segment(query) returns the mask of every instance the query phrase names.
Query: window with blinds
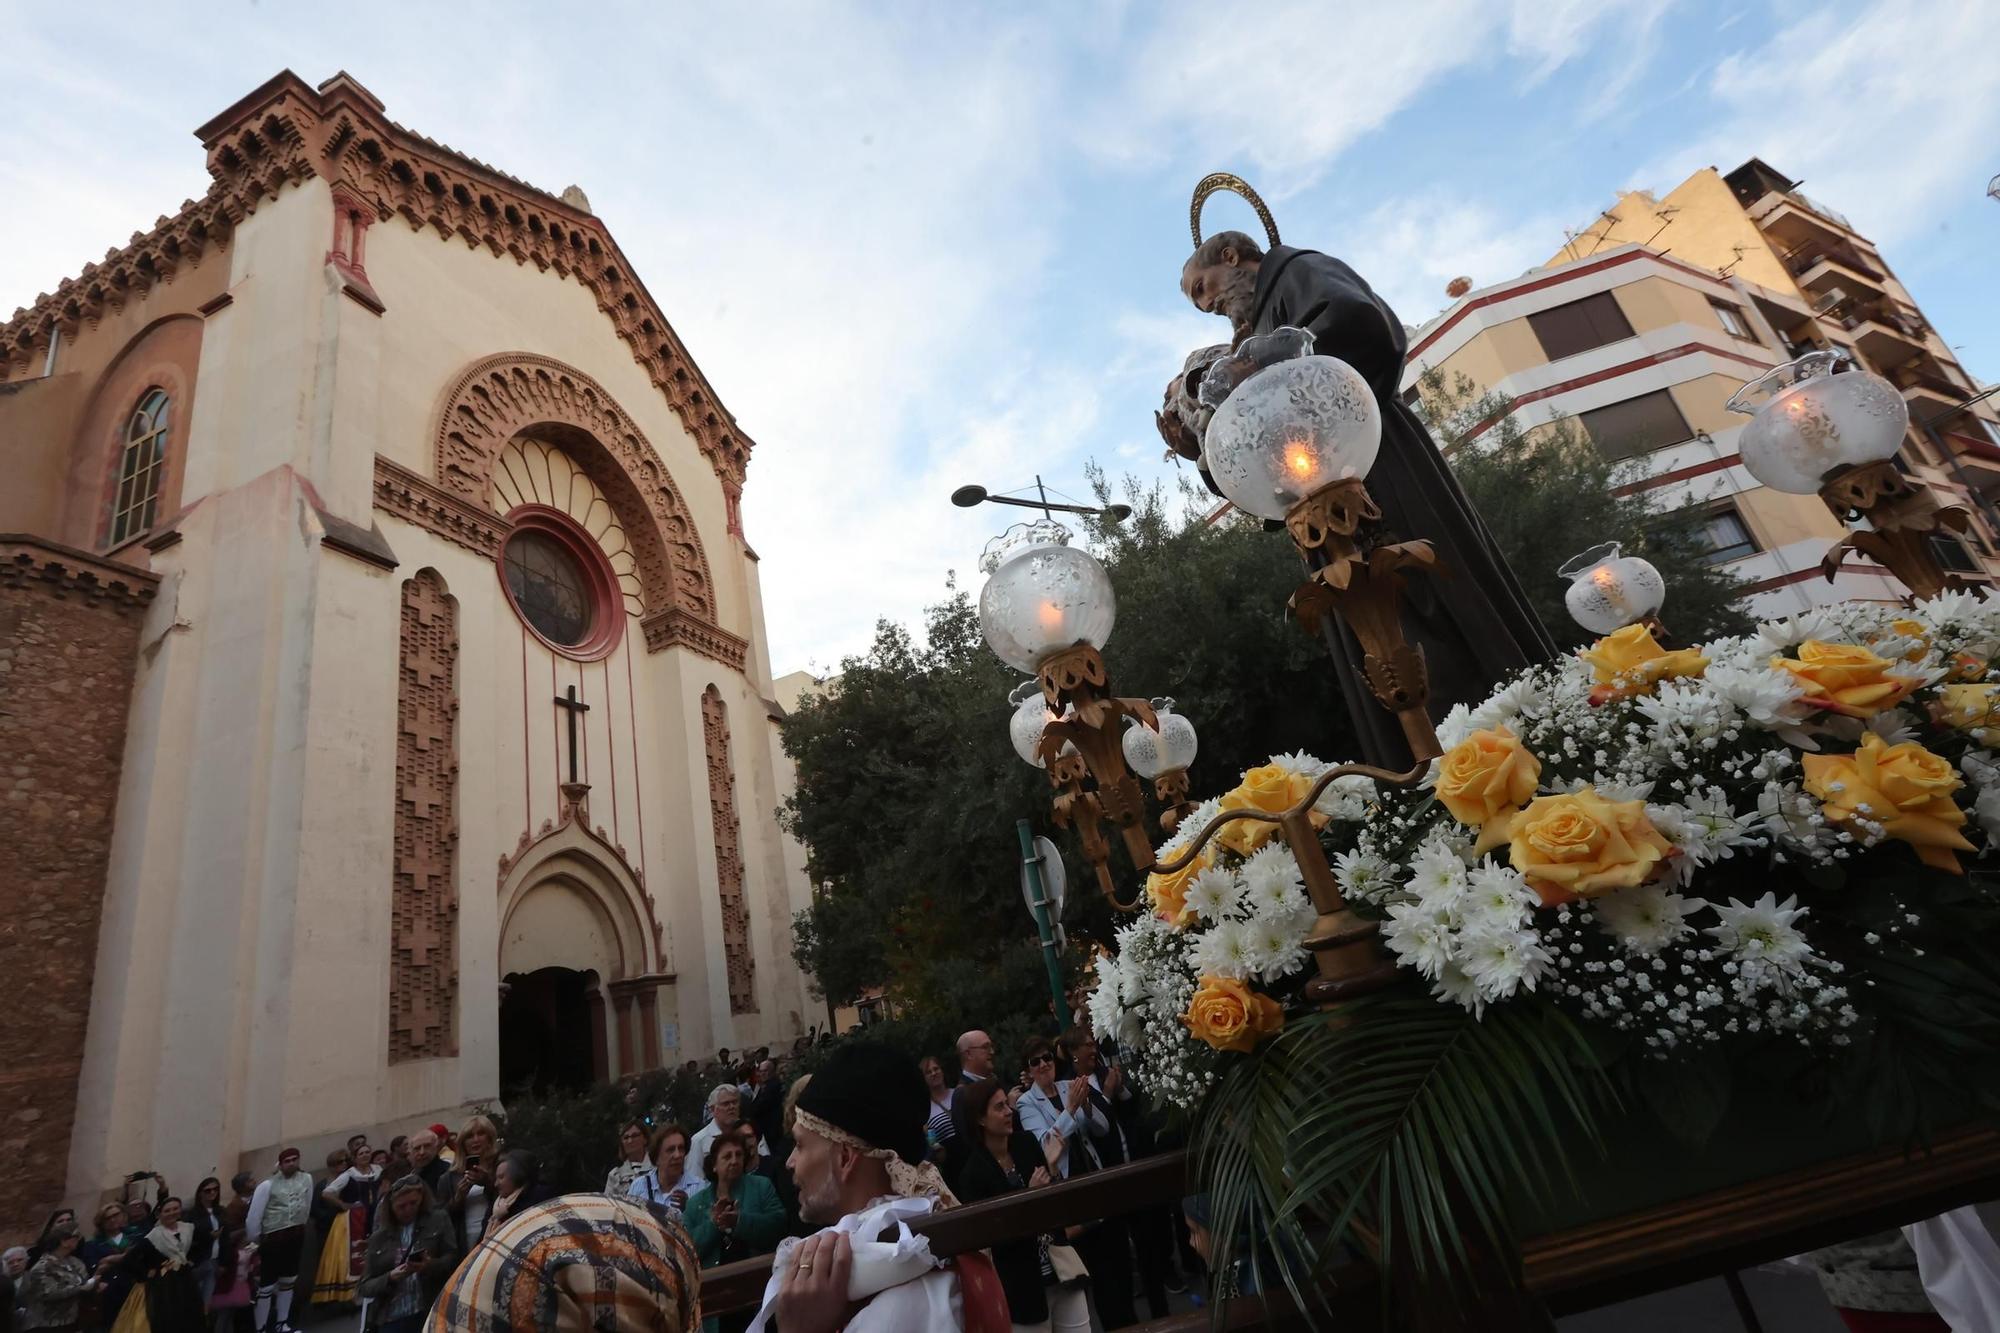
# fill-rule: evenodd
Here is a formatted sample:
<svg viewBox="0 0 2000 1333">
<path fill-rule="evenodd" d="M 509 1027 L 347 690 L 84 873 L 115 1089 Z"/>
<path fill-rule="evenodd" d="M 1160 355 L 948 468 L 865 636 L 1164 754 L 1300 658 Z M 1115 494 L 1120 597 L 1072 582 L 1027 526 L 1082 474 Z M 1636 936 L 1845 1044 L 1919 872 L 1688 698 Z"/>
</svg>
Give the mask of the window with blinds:
<svg viewBox="0 0 2000 1333">
<path fill-rule="evenodd" d="M 1549 359 L 1553 361 L 1634 336 L 1634 331 L 1611 292 L 1604 292 L 1529 315 L 1529 323 Z"/>
<path fill-rule="evenodd" d="M 1579 419 L 1597 449 L 1610 460 L 1628 458 L 1691 439 L 1693 434 L 1668 390 L 1659 390 L 1579 414 Z"/>
</svg>

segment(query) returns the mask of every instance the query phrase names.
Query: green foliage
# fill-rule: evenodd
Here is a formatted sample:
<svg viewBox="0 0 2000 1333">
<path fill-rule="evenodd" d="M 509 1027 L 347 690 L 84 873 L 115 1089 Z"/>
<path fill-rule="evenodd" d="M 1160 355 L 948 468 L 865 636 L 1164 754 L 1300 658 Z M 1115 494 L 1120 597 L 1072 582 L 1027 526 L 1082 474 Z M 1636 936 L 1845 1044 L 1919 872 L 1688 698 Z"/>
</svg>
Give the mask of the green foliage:
<svg viewBox="0 0 2000 1333">
<path fill-rule="evenodd" d="M 992 1030 L 1007 1013 L 1047 1017 L 1049 1006 L 1032 923 L 1019 895 L 1016 820 L 1025 816 L 1063 848 L 1070 885 L 1066 921 L 1073 967 L 1086 940 L 1107 940 L 1116 925 L 1072 836 L 1050 828 L 1047 778 L 1018 760 L 1007 740 L 1008 692 L 1021 679 L 987 650 L 971 596 L 950 587 L 947 599 L 926 611 L 921 637 L 885 621 L 868 653 L 848 660 L 826 694 L 804 701 L 782 730 L 799 782 L 783 817 L 809 851 L 809 873 L 822 892 L 794 924 L 794 954 L 836 1004 L 887 983 L 905 1008 Z M 1203 736 L 1191 781 L 1196 792 L 1220 791 L 1274 752 L 1309 747 L 1329 756 L 1348 752 L 1345 712 L 1319 644 L 1284 619 L 1284 603 L 1301 575 L 1286 538 L 1235 522 L 1208 526 L 1196 494 L 1174 507 L 1166 490 L 1128 488 L 1133 518 L 1089 533 L 1118 590 L 1118 628 L 1105 652 L 1115 689 L 1139 697 L 1173 695 Z"/>
<path fill-rule="evenodd" d="M 1198 1179 L 1210 1195 L 1217 1253 L 1236 1253 L 1247 1244 L 1262 1287 L 1281 1281 L 1306 1305 L 1317 1269 L 1343 1247 L 1376 1248 L 1385 1271 L 1408 1273 L 1414 1288 L 1444 1289 L 1467 1273 L 1468 1240 L 1504 1255 L 1511 1250 L 1509 1215 L 1515 1204 L 1549 1199 L 1552 1181 L 1567 1179 L 1580 1144 L 1594 1150 L 1599 1141 L 1594 1117 L 1608 1102 L 1609 1088 L 1574 1025 L 1552 1007 L 1528 999 L 1489 1009 L 1482 1020 L 1408 985 L 1293 1020 L 1252 1059 L 1228 1064 L 1196 1128 L 1192 1146 Z"/>
<path fill-rule="evenodd" d="M 1578 646 L 1594 638 L 1574 623 L 1562 601 L 1568 583 L 1555 573 L 1569 558 L 1598 543 L 1618 540 L 1627 554 L 1642 555 L 1661 571 L 1669 592 L 1663 618 L 1673 637 L 1684 643 L 1748 631 L 1753 625 L 1741 605 L 1745 582 L 1707 560 L 1703 529 L 1708 505 L 1697 501 L 1667 509 L 1652 491 L 1618 492 L 1645 475 L 1637 461 L 1608 461 L 1571 417 L 1524 431 L 1512 416 L 1516 403 L 1505 394 L 1482 393 L 1462 374 L 1449 383 L 1434 368 L 1420 379 L 1421 408 L 1469 499 L 1482 515 L 1545 625 L 1564 648 Z"/>
<path fill-rule="evenodd" d="M 643 1117 L 650 1127 L 673 1120 L 691 1131 L 700 1125 L 709 1084 L 680 1070 L 654 1070 L 615 1084 L 600 1084 L 580 1091 L 526 1090 L 511 1095 L 505 1109 L 487 1108 L 508 1148 L 526 1148 L 539 1158 L 543 1179 L 559 1192 L 600 1191 L 609 1172 L 619 1159 L 619 1134 L 626 1121 Z M 628 1088 L 637 1087 L 637 1102 L 627 1104 Z"/>
</svg>

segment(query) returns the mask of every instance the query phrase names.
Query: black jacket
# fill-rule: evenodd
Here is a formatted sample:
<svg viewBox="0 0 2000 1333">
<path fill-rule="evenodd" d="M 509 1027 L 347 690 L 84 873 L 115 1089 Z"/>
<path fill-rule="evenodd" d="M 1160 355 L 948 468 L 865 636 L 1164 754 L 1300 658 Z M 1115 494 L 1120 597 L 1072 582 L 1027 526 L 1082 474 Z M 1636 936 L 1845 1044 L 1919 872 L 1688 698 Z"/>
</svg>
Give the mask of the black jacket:
<svg viewBox="0 0 2000 1333">
<path fill-rule="evenodd" d="M 421 1284 L 417 1310 L 428 1311 L 454 1269 L 460 1255 L 452 1223 L 441 1209 L 418 1214 L 413 1228 L 411 1248 L 425 1250 L 427 1261 L 413 1278 Z M 400 1227 L 388 1213 L 389 1205 L 385 1199 L 381 1222 L 369 1239 L 363 1276 L 357 1287 L 357 1295 L 370 1301 L 370 1327 L 379 1326 L 395 1295 L 389 1275 L 405 1256 Z"/>
<path fill-rule="evenodd" d="M 1007 1144 L 1010 1161 L 1003 1165 L 995 1159 L 982 1140 L 969 1144 L 953 1188 L 962 1202 L 970 1203 L 1024 1188 L 1036 1169 L 1046 1168 L 1046 1158 L 1032 1134 L 1017 1130 Z M 1049 1312 L 1041 1268 L 1039 1239 L 1031 1237 L 995 1243 L 991 1248 L 994 1265 L 1015 1324 L 1033 1324 L 1047 1320 Z M 1009 1180 L 1009 1168 L 1016 1180 Z"/>
</svg>

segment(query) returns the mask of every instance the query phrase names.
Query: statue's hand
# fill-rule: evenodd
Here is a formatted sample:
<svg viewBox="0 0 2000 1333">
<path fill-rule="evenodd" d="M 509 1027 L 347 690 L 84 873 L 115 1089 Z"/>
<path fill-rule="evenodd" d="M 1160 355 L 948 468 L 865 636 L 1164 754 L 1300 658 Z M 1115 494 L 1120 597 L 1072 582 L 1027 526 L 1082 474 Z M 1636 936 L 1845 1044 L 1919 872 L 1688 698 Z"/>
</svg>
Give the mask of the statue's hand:
<svg viewBox="0 0 2000 1333">
<path fill-rule="evenodd" d="M 1156 426 L 1171 453 L 1190 460 L 1199 460 L 1201 452 L 1201 441 L 1176 413 L 1170 409 L 1155 412 Z"/>
</svg>

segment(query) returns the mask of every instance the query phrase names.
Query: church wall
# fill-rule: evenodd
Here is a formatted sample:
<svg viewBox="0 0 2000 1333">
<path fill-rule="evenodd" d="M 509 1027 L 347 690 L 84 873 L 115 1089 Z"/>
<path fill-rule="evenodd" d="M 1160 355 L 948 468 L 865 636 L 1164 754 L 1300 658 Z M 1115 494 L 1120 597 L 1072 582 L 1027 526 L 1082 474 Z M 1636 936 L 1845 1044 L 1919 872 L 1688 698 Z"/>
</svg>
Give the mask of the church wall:
<svg viewBox="0 0 2000 1333">
<path fill-rule="evenodd" d="M 97 944 L 135 658 L 154 580 L 142 572 L 102 564 L 79 552 L 13 540 L 0 541 L 0 750 L 8 762 L 0 785 L 0 964 L 10 995 L 0 1010 L 0 1158 L 0 1234 L 27 1235 L 43 1220 L 42 1209 L 65 1191 L 63 1145 L 73 1132 L 83 1042 L 92 1001 L 91 960 Z"/>
<path fill-rule="evenodd" d="M 91 384 L 87 377 L 74 371 L 37 379 L 0 385 L 0 455 L 7 459 L 8 484 L 0 489 L 0 531 L 36 534 L 53 538 L 59 532 L 64 504 L 64 483 L 69 467 L 69 447 Z"/>
<path fill-rule="evenodd" d="M 541 354 L 574 366 L 601 382 L 640 428 L 667 467 L 699 532 L 715 583 L 718 624 L 754 642 L 763 630 L 751 617 L 739 543 L 729 534 L 721 481 L 585 286 L 552 270 L 543 271 L 392 220 L 372 226 L 367 233 L 367 270 L 374 289 L 388 308 L 380 323 L 383 364 L 395 367 L 367 408 L 376 451 L 406 467 L 433 478 L 439 400 L 461 371 L 480 357 L 513 351 Z"/>
</svg>

